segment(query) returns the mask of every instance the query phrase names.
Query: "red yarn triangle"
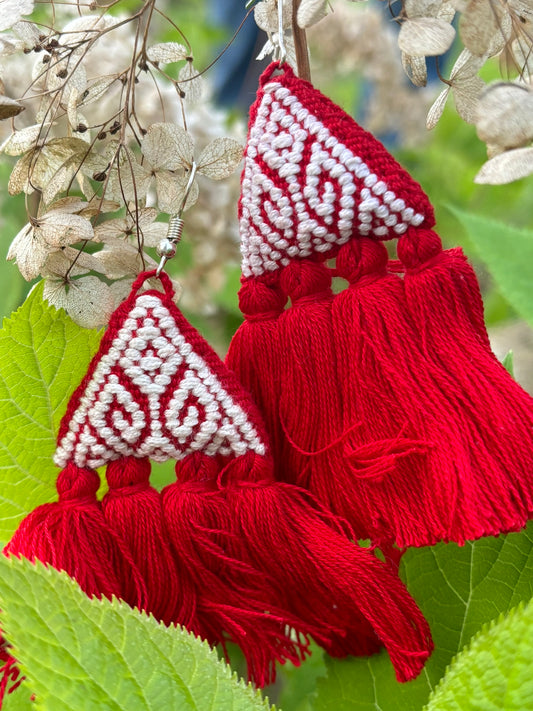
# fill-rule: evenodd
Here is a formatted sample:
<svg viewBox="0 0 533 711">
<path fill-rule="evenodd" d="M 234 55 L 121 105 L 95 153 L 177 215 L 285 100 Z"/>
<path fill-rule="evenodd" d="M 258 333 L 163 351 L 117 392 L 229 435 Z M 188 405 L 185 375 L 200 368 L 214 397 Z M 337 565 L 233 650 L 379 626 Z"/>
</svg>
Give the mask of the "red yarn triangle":
<svg viewBox="0 0 533 711">
<path fill-rule="evenodd" d="M 374 137 L 355 123 L 352 118 L 308 83 L 296 77 L 286 64 L 280 74 L 273 76 L 278 64 L 274 63 L 264 73 L 261 87 L 251 111 L 249 134 L 245 154 L 240 205 L 240 223 L 243 259 L 242 272 L 245 277 L 256 276 L 285 266 L 295 257 L 305 258 L 315 254 L 325 259 L 334 255 L 334 250 L 354 236 L 371 236 L 381 239 L 398 238 L 411 226 L 434 225 L 433 210 L 421 188 Z"/>
<path fill-rule="evenodd" d="M 99 350 L 91 362 L 87 375 L 72 397 L 60 428 L 54 463 L 62 467 L 71 460 L 81 467 L 97 468 L 112 460 L 126 456 L 149 457 L 157 462 L 172 458 L 178 460 L 195 451 L 201 451 L 209 455 L 241 455 L 250 450 L 263 455 L 266 449 L 256 423 L 250 398 L 207 343 L 186 320 L 174 304 L 170 280 L 162 273 L 165 293 L 153 290 L 138 294 L 137 289 L 152 272 L 141 276 L 127 301 L 114 313 Z"/>
</svg>

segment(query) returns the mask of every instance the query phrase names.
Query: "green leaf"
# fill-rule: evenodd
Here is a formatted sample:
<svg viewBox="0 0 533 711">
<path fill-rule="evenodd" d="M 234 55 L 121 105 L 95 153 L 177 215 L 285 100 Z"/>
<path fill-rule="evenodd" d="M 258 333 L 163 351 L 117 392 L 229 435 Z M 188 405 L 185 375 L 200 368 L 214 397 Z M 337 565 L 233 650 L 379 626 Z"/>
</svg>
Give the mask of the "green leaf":
<svg viewBox="0 0 533 711">
<path fill-rule="evenodd" d="M 502 365 L 511 376 L 514 377 L 514 354 L 512 350 L 509 350 L 505 356 L 502 361 Z"/>
<path fill-rule="evenodd" d="M 518 229 L 498 221 L 449 207 L 450 211 L 460 222 L 466 231 L 480 259 L 484 262 L 504 296 L 520 316 L 533 326 L 533 231 Z"/>
<path fill-rule="evenodd" d="M 342 660 L 327 660 L 327 677 L 318 681 L 314 711 L 377 711 L 421 711 L 451 660 L 486 623 L 507 612 L 519 603 L 533 598 L 533 522 L 523 532 L 497 537 L 487 537 L 460 547 L 455 544 L 439 544 L 434 547 L 408 550 L 403 558 L 401 573 L 411 593 L 420 606 L 430 624 L 435 645 L 435 650 L 421 675 L 414 681 L 404 684 L 397 684 L 389 658 L 385 652 L 373 657 Z"/>
<path fill-rule="evenodd" d="M 49 306 L 42 298 L 42 284 L 35 287 L 25 302 L 9 319 L 5 319 L 0 334 L 0 419 L 2 426 L 0 433 L 0 544 L 7 542 L 23 517 L 36 506 L 54 498 L 57 470 L 52 461 L 58 425 L 71 394 L 82 378 L 92 355 L 98 346 L 99 333 L 79 328 L 64 312 Z"/>
<path fill-rule="evenodd" d="M 485 627 L 454 660 L 443 679 L 431 697 L 426 709 L 432 711 L 533 711 L 533 679 L 532 670 L 533 648 L 533 601 L 526 606 L 521 605 L 489 626 Z"/>
<path fill-rule="evenodd" d="M 36 693 L 36 708 L 51 711 L 108 709 L 114 711 L 168 710 L 177 711 L 268 711 L 270 703 L 249 685 L 243 683 L 207 644 L 180 628 L 168 627 L 118 601 L 89 599 L 74 581 L 65 574 L 39 564 L 33 565 L 27 561 L 0 556 L 0 573 L 1 625 L 27 678 L 24 689 Z"/>
</svg>

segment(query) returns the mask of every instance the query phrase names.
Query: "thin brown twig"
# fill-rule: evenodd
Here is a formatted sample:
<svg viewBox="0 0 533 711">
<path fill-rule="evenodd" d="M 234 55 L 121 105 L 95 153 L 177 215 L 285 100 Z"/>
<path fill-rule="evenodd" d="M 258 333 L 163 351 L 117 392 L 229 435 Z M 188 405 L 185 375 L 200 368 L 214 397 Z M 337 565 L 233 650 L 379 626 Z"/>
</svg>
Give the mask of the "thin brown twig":
<svg viewBox="0 0 533 711">
<path fill-rule="evenodd" d="M 311 81 L 311 77 L 307 41 L 305 29 L 299 27 L 297 20 L 297 14 L 300 3 L 301 0 L 293 0 L 292 17 L 292 29 L 295 47 L 297 67 L 297 72 L 299 77 L 307 81 Z"/>
</svg>

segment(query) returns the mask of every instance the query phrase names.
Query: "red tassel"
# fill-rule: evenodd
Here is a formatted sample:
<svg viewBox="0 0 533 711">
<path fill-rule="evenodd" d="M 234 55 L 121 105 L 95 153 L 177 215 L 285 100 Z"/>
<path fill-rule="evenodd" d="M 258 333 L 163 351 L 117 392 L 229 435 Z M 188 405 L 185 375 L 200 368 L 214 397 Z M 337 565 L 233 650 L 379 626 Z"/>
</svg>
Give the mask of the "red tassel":
<svg viewBox="0 0 533 711">
<path fill-rule="evenodd" d="M 104 516 L 110 528 L 118 534 L 127 546 L 134 562 L 141 574 L 147 589 L 146 611 L 152 613 L 156 619 L 168 624 L 172 622 L 188 622 L 182 615 L 183 601 L 181 600 L 182 592 L 175 563 L 168 542 L 168 535 L 164 527 L 160 495 L 149 483 L 151 466 L 148 460 L 129 457 L 125 458 L 108 463 L 106 475 L 109 489 L 102 501 Z"/>
<path fill-rule="evenodd" d="M 533 462 L 533 400 L 511 377 L 490 350 L 483 323 L 483 312 L 476 277 L 460 249 L 443 251 L 439 237 L 429 230 L 413 231 L 407 233 L 398 243 L 398 254 L 407 269 L 404 280 L 407 303 L 419 331 L 424 354 L 431 363 L 437 384 L 469 424 L 469 439 L 475 452 L 472 462 L 478 479 L 490 482 L 489 497 L 496 511 L 487 510 L 488 519 L 483 530 L 485 534 L 519 530 L 533 511 L 533 481 L 531 477 Z"/>
<path fill-rule="evenodd" d="M 283 312 L 287 299 L 270 274 L 263 277 L 245 280 L 239 292 L 239 307 L 246 318 L 232 338 L 225 362 L 230 369 L 238 374 L 239 380 L 247 390 L 253 394 L 254 401 L 260 409 L 269 433 L 271 445 L 274 451 L 279 451 L 281 437 L 277 407 L 280 389 L 279 377 L 280 369 L 279 365 L 280 353 L 278 339 L 278 318 Z"/>
<path fill-rule="evenodd" d="M 280 286 L 291 301 L 291 307 L 279 317 L 277 335 L 280 353 L 279 396 L 270 406 L 276 408 L 278 424 L 284 435 L 284 448 L 275 451 L 275 458 L 278 462 L 278 475 L 287 481 L 307 486 L 317 473 L 330 467 L 330 449 L 343 435 L 342 411 L 335 369 L 336 354 L 331 325 L 331 274 L 323 264 L 306 260 L 290 263 L 281 271 Z"/>
<path fill-rule="evenodd" d="M 353 533 L 331 514 L 317 508 L 312 498 L 299 487 L 272 481 L 271 462 L 250 452 L 230 462 L 226 467 L 228 501 L 235 520 L 237 535 L 246 545 L 249 557 L 255 566 L 277 580 L 279 600 L 303 622 L 303 631 L 310 634 L 333 656 L 373 653 L 383 643 L 389 651 L 399 682 L 417 677 L 432 649 L 429 628 L 420 611 L 397 576 L 368 549 L 361 548 L 352 542 Z"/>
<path fill-rule="evenodd" d="M 37 559 L 59 570 L 63 570 L 76 579 L 81 588 L 90 596 L 127 599 L 141 610 L 146 605 L 146 590 L 140 574 L 121 539 L 106 524 L 96 494 L 100 484 L 99 476 L 94 470 L 81 468 L 70 462 L 59 474 L 56 485 L 59 496 L 58 501 L 41 505 L 25 518 L 4 550 L 5 554 L 25 557 L 33 561 Z"/>
<path fill-rule="evenodd" d="M 163 509 L 170 540 L 180 567 L 191 572 L 197 592 L 196 604 L 201 625 L 193 630 L 212 644 L 222 644 L 227 654 L 226 643 L 231 640 L 240 646 L 247 661 L 249 678 L 262 687 L 275 679 L 275 661 L 299 663 L 307 651 L 307 641 L 299 638 L 292 640 L 287 633 L 287 626 L 293 622 L 287 612 L 278 608 L 273 581 L 246 562 L 243 544 L 231 529 L 232 513 L 222 490 L 218 487 L 219 467 L 216 460 L 198 451 L 176 464 L 177 482 L 164 488 L 162 492 Z"/>
<path fill-rule="evenodd" d="M 449 329 L 457 329 L 458 334 L 463 333 L 465 329 L 476 335 L 487 348 L 491 352 L 489 339 L 485 325 L 483 300 L 475 272 L 460 247 L 443 251 L 440 237 L 432 230 L 411 228 L 397 243 L 398 255 L 405 270 L 406 291 L 410 300 L 416 299 L 416 290 L 421 290 L 420 297 L 426 289 L 429 297 L 442 299 L 442 305 L 450 309 L 450 318 Z M 417 323 L 423 315 L 424 303 L 414 301 L 411 305 Z M 409 296 L 410 291 L 414 292 Z"/>
<path fill-rule="evenodd" d="M 387 255 L 383 245 L 363 238 L 342 247 L 337 258 L 337 273 L 350 282 L 350 287 L 336 296 L 333 305 L 333 320 L 339 351 L 347 359 L 339 365 L 347 375 L 344 400 L 346 424 L 359 420 L 364 425 L 354 431 L 347 448 L 354 483 L 345 490 L 347 504 L 351 497 L 359 502 L 353 516 L 360 514 L 362 504 L 367 513 L 366 525 L 373 540 L 385 543 L 388 536 L 400 546 L 431 544 L 441 539 L 459 542 L 519 528 L 525 523 L 525 508 L 511 479 L 494 469 L 496 463 L 489 448 L 481 441 L 472 416 L 476 401 L 475 393 L 460 397 L 445 371 L 438 373 L 432 361 L 420 350 L 418 334 L 407 307 L 403 282 L 386 271 Z M 441 313 L 432 316 L 446 322 Z M 476 335 L 478 348 L 484 348 Z"/>
</svg>

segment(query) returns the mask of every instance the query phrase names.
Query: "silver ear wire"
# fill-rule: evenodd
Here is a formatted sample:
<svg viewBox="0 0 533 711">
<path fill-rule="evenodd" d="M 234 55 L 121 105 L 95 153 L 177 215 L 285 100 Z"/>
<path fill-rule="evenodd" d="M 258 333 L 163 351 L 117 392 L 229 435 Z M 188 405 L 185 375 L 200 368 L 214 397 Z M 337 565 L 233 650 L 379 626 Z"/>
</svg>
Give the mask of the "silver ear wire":
<svg viewBox="0 0 533 711">
<path fill-rule="evenodd" d="M 176 252 L 176 246 L 179 242 L 181 238 L 183 230 L 184 222 L 181 216 L 185 208 L 186 203 L 192 188 L 197 170 L 197 163 L 193 160 L 189 177 L 182 202 L 178 213 L 170 218 L 166 237 L 160 243 L 157 248 L 157 252 L 161 259 L 156 271 L 156 276 L 159 276 L 164 268 L 166 261 L 174 257 Z"/>
<path fill-rule="evenodd" d="M 278 61 L 282 64 L 286 61 L 287 53 L 284 41 L 283 14 L 283 4 L 284 0 L 277 0 L 278 16 L 278 45 L 276 54 Z"/>
</svg>

